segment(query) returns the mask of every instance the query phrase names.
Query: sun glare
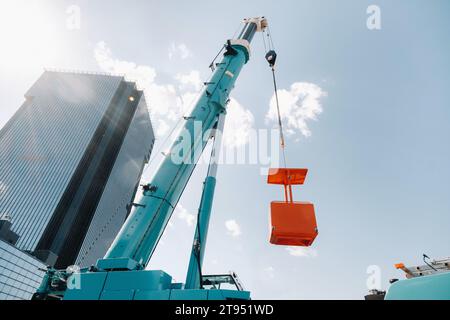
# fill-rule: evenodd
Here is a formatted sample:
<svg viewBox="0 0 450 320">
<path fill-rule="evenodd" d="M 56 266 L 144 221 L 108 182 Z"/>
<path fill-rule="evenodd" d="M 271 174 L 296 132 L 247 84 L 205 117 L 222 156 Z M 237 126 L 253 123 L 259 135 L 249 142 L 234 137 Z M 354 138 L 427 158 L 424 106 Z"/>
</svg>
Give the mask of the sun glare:
<svg viewBox="0 0 450 320">
<path fill-rule="evenodd" d="M 26 68 L 32 66 L 44 67 L 55 55 L 55 39 L 57 31 L 54 26 L 54 22 L 51 17 L 44 1 L 36 1 L 8 0 L 1 2 L 0 9 L 0 38 L 2 41 L 2 47 L 0 51 L 0 66 L 2 69 L 9 68 Z"/>
</svg>

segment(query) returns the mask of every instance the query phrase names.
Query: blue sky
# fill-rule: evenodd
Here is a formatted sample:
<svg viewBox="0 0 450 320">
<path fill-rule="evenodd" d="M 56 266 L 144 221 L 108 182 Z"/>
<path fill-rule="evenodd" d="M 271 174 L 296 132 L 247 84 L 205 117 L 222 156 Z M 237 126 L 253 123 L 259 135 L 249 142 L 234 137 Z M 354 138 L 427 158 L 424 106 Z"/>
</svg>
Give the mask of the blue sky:
<svg viewBox="0 0 450 320">
<path fill-rule="evenodd" d="M 287 158 L 290 166 L 310 168 L 306 184 L 295 192 L 296 199 L 314 202 L 319 228 L 319 235 L 311 250 L 302 252 L 305 256 L 293 256 L 286 248 L 268 244 L 268 209 L 270 201 L 282 198 L 281 188 L 267 185 L 258 165 L 224 165 L 219 168 L 218 182 L 205 259 L 204 273 L 236 271 L 253 298 L 320 299 L 360 299 L 367 291 L 367 267 L 374 264 L 380 267 L 382 288 L 386 288 L 390 278 L 403 276 L 393 268 L 393 263 L 419 264 L 422 252 L 436 258 L 449 256 L 450 197 L 448 191 L 450 176 L 450 108 L 450 25 L 448 1 L 360 1 L 226 1 L 91 1 L 15 1 L 2 1 L 0 34 L 4 44 L 0 53 L 0 127 L 10 118 L 23 101 L 23 95 L 46 67 L 76 70 L 103 71 L 131 71 L 147 88 L 155 127 L 170 125 L 183 109 L 178 97 L 191 98 L 199 79 L 206 80 L 210 74 L 208 66 L 223 42 L 233 34 L 242 18 L 263 15 L 268 17 L 279 58 L 277 69 L 280 90 L 289 90 L 294 83 L 313 83 L 326 94 L 317 99 L 323 111 L 307 123 L 311 135 L 306 137 L 295 127 L 287 142 Z M 232 95 L 235 100 L 235 120 L 241 121 L 234 128 L 268 128 L 273 126 L 266 118 L 272 93 L 271 75 L 265 61 L 261 37 L 257 34 L 252 45 L 252 58 L 243 70 Z M 183 208 L 176 212 L 149 267 L 165 270 L 179 281 L 184 281 L 194 228 L 190 223 L 199 203 L 199 194 L 206 167 L 199 166 L 181 202 Z M 369 30 L 366 25 L 368 5 L 379 5 L 381 12 L 381 30 Z M 68 9 L 72 4 L 80 8 L 80 28 L 67 29 Z M 226 221 L 234 220 L 239 227 L 234 237 L 226 227 Z M 146 171 L 145 178 L 151 175 L 154 165 Z"/>
</svg>

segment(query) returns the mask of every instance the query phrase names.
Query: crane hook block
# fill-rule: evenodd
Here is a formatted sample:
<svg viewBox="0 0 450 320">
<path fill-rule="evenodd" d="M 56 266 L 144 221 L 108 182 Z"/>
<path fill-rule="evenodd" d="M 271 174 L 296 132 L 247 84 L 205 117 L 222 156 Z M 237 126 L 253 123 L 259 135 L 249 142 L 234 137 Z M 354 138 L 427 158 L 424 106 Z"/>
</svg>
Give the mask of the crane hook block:
<svg viewBox="0 0 450 320">
<path fill-rule="evenodd" d="M 267 52 L 265 56 L 266 59 L 269 64 L 270 67 L 274 67 L 276 61 L 277 55 L 275 51 L 273 50 L 271 50 Z"/>
<path fill-rule="evenodd" d="M 285 201 L 272 201 L 270 207 L 270 214 L 271 228 L 270 243 L 277 245 L 302 246 L 310 246 L 318 234 L 314 205 L 308 202 L 299 202 L 293 201 L 292 192 L 292 185 L 300 185 L 304 183 L 308 169 L 280 168 L 270 168 L 268 176 L 267 184 L 279 184 L 284 186 L 285 197 Z"/>
</svg>

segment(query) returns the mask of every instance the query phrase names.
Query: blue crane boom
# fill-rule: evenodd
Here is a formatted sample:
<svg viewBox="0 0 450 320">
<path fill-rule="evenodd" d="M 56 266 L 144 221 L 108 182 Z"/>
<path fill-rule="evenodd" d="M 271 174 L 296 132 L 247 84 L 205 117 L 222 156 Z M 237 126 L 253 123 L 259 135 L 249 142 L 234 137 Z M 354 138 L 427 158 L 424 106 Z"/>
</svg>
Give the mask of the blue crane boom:
<svg viewBox="0 0 450 320">
<path fill-rule="evenodd" d="M 228 41 L 223 58 L 202 93 L 191 113 L 186 119 L 181 135 L 175 140 L 166 156 L 151 181 L 144 190 L 138 205 L 132 211 L 101 263 L 103 267 L 107 266 L 110 259 L 127 259 L 132 260 L 131 265 L 139 265 L 145 267 L 150 259 L 165 228 L 188 182 L 198 160 L 206 144 L 211 131 L 218 120 L 220 114 L 225 112 L 230 93 L 243 66 L 249 59 L 250 52 L 249 45 L 256 31 L 261 28 L 261 23 L 266 23 L 262 18 L 249 20 L 245 25 L 238 39 Z"/>
<path fill-rule="evenodd" d="M 201 268 L 205 249 L 208 230 L 216 182 L 216 176 L 224 124 L 225 118 L 225 114 L 220 114 L 215 131 L 213 133 L 214 140 L 211 152 L 210 163 L 208 169 L 207 176 L 204 181 L 202 194 L 198 214 L 197 225 L 194 237 L 186 279 L 185 288 L 188 289 L 198 289 L 202 287 L 201 277 L 202 278 Z"/>
<path fill-rule="evenodd" d="M 212 289 L 206 291 L 203 287 L 201 268 L 215 185 L 216 163 L 211 163 L 205 181 L 199 211 L 198 221 L 185 285 L 173 283 L 171 276 L 162 271 L 145 270 L 173 212 L 209 139 L 222 129 L 229 96 L 242 69 L 250 58 L 250 43 L 256 32 L 265 30 L 268 21 L 263 17 L 244 19 L 244 27 L 237 38 L 227 41 L 222 60 L 217 66 L 210 80 L 206 84 L 189 116 L 185 117 L 185 121 L 180 134 L 175 140 L 150 182 L 144 186 L 140 200 L 135 204 L 130 214 L 103 259 L 98 260 L 96 266 L 74 273 L 50 269 L 34 298 L 41 298 L 52 295 L 51 284 L 65 278 L 68 284 L 65 292 L 53 294 L 63 296 L 65 300 L 108 299 L 224 299 L 228 298 L 239 299 L 250 299 L 250 293 L 242 290 L 235 275 L 206 276 L 206 282 Z M 219 290 L 222 283 L 235 284 L 238 290 Z M 220 142 L 214 139 L 213 155 Z"/>
</svg>

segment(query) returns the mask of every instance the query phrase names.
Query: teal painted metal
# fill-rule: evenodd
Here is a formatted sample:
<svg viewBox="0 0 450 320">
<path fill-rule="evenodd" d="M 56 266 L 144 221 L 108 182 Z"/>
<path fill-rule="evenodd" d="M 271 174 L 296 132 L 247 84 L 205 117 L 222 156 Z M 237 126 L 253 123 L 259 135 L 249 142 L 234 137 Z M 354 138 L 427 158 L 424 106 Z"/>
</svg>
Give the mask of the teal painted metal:
<svg viewBox="0 0 450 320">
<path fill-rule="evenodd" d="M 116 271 L 108 273 L 108 277 L 103 289 L 105 291 L 116 291 L 136 289 L 151 291 L 158 291 L 172 288 L 172 277 L 163 271 L 159 270 L 144 270 L 140 271 Z"/>
<path fill-rule="evenodd" d="M 224 56 L 210 80 L 206 85 L 201 95 L 187 119 L 182 129 L 181 134 L 172 145 L 168 154 L 143 193 L 138 205 L 133 209 L 104 258 L 106 259 L 125 258 L 132 259 L 142 266 L 147 265 L 182 193 L 209 138 L 209 133 L 218 120 L 220 114 L 224 112 L 230 93 L 233 88 L 242 68 L 249 58 L 249 43 L 259 27 L 256 22 L 247 22 L 239 39 L 228 42 Z M 174 161 L 174 157 L 179 157 L 178 161 Z"/>
<path fill-rule="evenodd" d="M 170 296 L 170 300 L 208 300 L 208 290 L 188 289 L 186 290 L 176 290 L 172 291 Z"/>
<path fill-rule="evenodd" d="M 450 271 L 445 273 L 439 273 L 431 275 L 416 277 L 395 282 L 389 287 L 384 300 L 450 300 Z"/>
<path fill-rule="evenodd" d="M 201 267 L 205 250 L 208 229 L 216 182 L 216 178 L 209 176 L 205 179 L 204 185 L 198 217 L 199 220 L 197 226 L 194 238 L 194 243 L 190 258 L 185 287 L 187 289 L 198 289 L 201 287 L 200 282 L 200 277 L 199 266 Z"/>
<path fill-rule="evenodd" d="M 80 287 L 67 288 L 63 300 L 224 300 L 228 299 L 245 300 L 250 300 L 250 293 L 247 291 L 212 289 L 208 290 L 198 289 L 193 290 L 174 288 L 171 276 L 162 271 L 155 271 L 142 270 L 138 271 L 121 271 L 99 272 L 87 272 L 79 274 L 79 278 Z"/>
<path fill-rule="evenodd" d="M 162 163 L 149 184 L 149 190 L 144 191 L 138 206 L 134 208 L 106 255 L 104 259 L 119 258 L 130 258 L 144 266 L 148 263 L 175 207 L 207 142 L 204 138 L 205 134 L 213 128 L 219 114 L 224 111 L 229 95 L 242 68 L 247 60 L 248 52 L 245 46 L 239 45 L 233 45 L 234 54 L 225 55 L 199 99 L 184 126 L 182 132 L 188 133 L 190 137 L 188 152 L 184 155 L 181 163 L 174 162 L 171 155 L 179 151 L 186 137 L 182 135 L 178 137 L 170 149 L 169 153 Z"/>
<path fill-rule="evenodd" d="M 108 274 L 107 272 L 89 272 L 85 273 L 80 273 L 80 288 L 69 288 L 65 291 L 63 300 L 100 300 L 105 282 Z"/>
<path fill-rule="evenodd" d="M 170 289 L 172 280 L 171 276 L 160 270 L 153 271 L 145 270 L 139 271 L 122 271 L 100 272 L 87 272 L 79 274 L 79 286 L 67 289 L 64 295 L 64 300 L 98 300 L 107 299 L 132 300 L 136 291 L 158 291 Z"/>
<path fill-rule="evenodd" d="M 169 289 L 170 290 L 152 291 L 145 291 L 137 290 L 135 293 L 134 300 L 170 300 L 170 296 L 171 290 Z"/>
<path fill-rule="evenodd" d="M 192 247 L 186 280 L 185 289 L 198 289 L 202 288 L 201 280 L 202 276 L 201 271 L 205 249 L 214 195 L 216 183 L 216 175 L 218 167 L 219 157 L 221 147 L 221 143 L 225 119 L 225 115 L 221 114 L 217 121 L 216 128 L 212 135 L 213 142 L 207 176 L 204 182 L 202 194 L 198 212 L 197 224 Z"/>
<path fill-rule="evenodd" d="M 179 136 L 172 145 L 168 154 L 159 166 L 150 182 L 146 185 L 140 199 L 132 211 L 103 259 L 98 260 L 96 266 L 77 274 L 81 287 L 77 288 L 67 288 L 63 296 L 63 300 L 89 300 L 112 299 L 128 300 L 151 299 L 239 299 L 246 300 L 250 299 L 250 292 L 240 290 L 200 289 L 200 273 L 194 272 L 193 261 L 190 274 L 188 278 L 189 288 L 184 288 L 178 283 L 171 284 L 171 277 L 162 271 L 149 271 L 145 269 L 172 214 L 209 139 L 212 135 L 211 130 L 222 123 L 230 93 L 244 65 L 249 59 L 249 44 L 255 32 L 266 28 L 267 22 L 264 18 L 247 19 L 239 39 L 228 41 L 222 60 L 217 67 L 210 80 L 205 86 L 191 113 L 186 120 Z M 210 165 L 199 210 L 201 214 L 199 220 L 200 232 L 196 232 L 196 238 L 200 237 L 204 249 L 215 186 L 215 172 L 218 167 Z M 47 277 L 36 299 L 44 299 L 53 292 L 51 284 L 53 277 Z M 200 265 L 204 251 L 200 248 Z"/>
<path fill-rule="evenodd" d="M 131 259 L 127 258 L 116 258 L 112 259 L 99 259 L 97 262 L 97 267 L 102 270 L 115 270 L 119 269 L 134 270 L 138 270 L 143 267 L 140 265 L 135 261 Z"/>
</svg>

